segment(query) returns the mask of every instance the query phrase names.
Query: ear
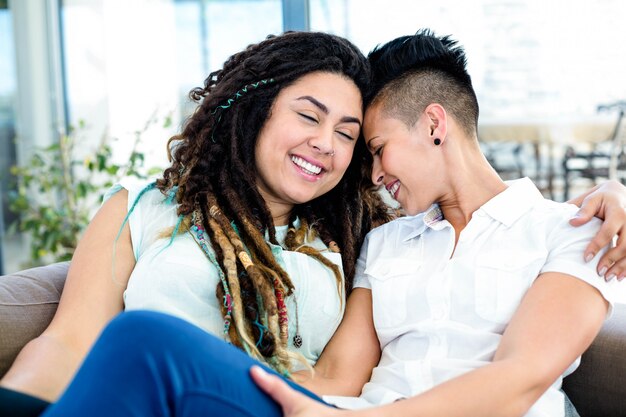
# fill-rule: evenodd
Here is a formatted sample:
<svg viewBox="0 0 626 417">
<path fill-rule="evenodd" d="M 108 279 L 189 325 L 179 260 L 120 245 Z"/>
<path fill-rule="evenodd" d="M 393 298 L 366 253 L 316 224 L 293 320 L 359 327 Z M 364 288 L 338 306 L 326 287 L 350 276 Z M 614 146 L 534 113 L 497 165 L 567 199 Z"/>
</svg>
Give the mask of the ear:
<svg viewBox="0 0 626 417">
<path fill-rule="evenodd" d="M 429 122 L 430 132 L 430 139 L 433 140 L 437 138 L 443 143 L 446 139 L 447 135 L 447 114 L 445 108 L 441 105 L 437 103 L 433 103 L 426 107 L 424 112 L 428 118 Z"/>
</svg>

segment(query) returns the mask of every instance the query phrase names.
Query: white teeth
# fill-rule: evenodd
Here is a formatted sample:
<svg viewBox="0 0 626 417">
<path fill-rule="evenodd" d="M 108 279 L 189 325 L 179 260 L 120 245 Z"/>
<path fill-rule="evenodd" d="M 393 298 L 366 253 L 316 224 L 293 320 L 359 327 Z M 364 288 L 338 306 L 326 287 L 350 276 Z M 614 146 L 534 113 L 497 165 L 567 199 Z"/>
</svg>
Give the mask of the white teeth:
<svg viewBox="0 0 626 417">
<path fill-rule="evenodd" d="M 291 159 L 295 164 L 301 168 L 307 173 L 311 175 L 318 175 L 322 170 L 322 168 L 318 166 L 312 164 L 299 157 L 295 156 L 292 156 Z"/>
<path fill-rule="evenodd" d="M 391 195 L 391 196 L 395 198 L 395 195 L 400 186 L 400 182 L 398 181 L 396 181 L 389 190 L 389 192 Z"/>
</svg>

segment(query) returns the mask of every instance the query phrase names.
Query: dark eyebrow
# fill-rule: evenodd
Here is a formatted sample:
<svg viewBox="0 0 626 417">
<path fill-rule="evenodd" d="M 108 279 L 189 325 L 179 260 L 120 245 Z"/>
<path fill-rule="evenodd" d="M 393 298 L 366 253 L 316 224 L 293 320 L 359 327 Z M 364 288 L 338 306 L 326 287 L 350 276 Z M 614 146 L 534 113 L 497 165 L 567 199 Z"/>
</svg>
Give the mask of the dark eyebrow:
<svg viewBox="0 0 626 417">
<path fill-rule="evenodd" d="M 357 118 L 355 117 L 345 116 L 341 118 L 341 122 L 344 123 L 355 123 L 359 125 L 360 128 L 361 124 L 361 121 Z"/>
<path fill-rule="evenodd" d="M 297 100 L 306 100 L 310 102 L 321 110 L 324 114 L 328 115 L 329 111 L 328 107 L 313 97 L 308 95 L 306 96 L 302 96 L 297 98 Z M 340 121 L 343 123 L 355 123 L 361 126 L 361 120 L 355 117 L 349 116 L 343 116 Z"/>
<path fill-rule="evenodd" d="M 313 104 L 317 107 L 323 112 L 328 115 L 329 113 L 328 107 L 313 97 L 309 96 L 302 96 L 297 99 L 298 100 L 307 100 Z"/>
</svg>

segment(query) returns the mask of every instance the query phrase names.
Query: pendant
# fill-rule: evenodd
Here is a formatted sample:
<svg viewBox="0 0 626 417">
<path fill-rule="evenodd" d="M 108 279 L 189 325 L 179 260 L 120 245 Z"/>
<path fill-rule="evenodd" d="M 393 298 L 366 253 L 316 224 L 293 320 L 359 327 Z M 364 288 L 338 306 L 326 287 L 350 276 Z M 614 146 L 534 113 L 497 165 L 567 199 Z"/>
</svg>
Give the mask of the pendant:
<svg viewBox="0 0 626 417">
<path fill-rule="evenodd" d="M 293 340 L 293 344 L 296 348 L 300 348 L 302 345 L 302 337 L 298 334 L 297 334 L 293 337 L 292 342 Z"/>
</svg>

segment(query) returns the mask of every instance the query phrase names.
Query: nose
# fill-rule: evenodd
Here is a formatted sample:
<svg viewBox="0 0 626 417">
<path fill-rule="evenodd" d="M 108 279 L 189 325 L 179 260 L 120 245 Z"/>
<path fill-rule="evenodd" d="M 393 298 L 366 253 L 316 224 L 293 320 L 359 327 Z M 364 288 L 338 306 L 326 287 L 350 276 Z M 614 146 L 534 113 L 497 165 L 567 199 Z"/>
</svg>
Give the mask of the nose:
<svg viewBox="0 0 626 417">
<path fill-rule="evenodd" d="M 322 154 L 326 154 L 332 156 L 335 154 L 333 143 L 333 137 L 332 133 L 320 132 L 319 134 L 314 136 L 309 139 L 309 145 L 318 152 Z"/>
<path fill-rule="evenodd" d="M 383 184 L 384 178 L 384 172 L 381 165 L 379 156 L 374 156 L 373 160 L 372 167 L 371 179 L 374 185 L 379 185 Z"/>
</svg>

